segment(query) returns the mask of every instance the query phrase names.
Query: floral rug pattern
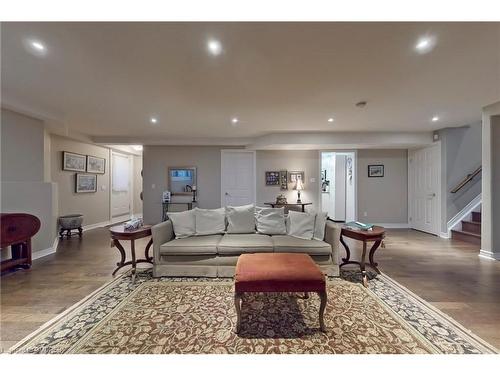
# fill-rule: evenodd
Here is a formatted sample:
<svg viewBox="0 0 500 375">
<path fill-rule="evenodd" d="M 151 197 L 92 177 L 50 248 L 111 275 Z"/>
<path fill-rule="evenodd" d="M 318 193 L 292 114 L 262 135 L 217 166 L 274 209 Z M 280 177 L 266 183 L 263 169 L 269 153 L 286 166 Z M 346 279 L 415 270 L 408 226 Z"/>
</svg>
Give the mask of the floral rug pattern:
<svg viewBox="0 0 500 375">
<path fill-rule="evenodd" d="M 12 348 L 12 353 L 411 353 L 489 353 L 497 351 L 471 334 L 445 315 L 434 309 L 386 276 L 380 275 L 371 281 L 367 290 L 358 281 L 358 272 L 344 271 L 341 279 L 331 277 L 328 284 L 328 302 L 325 314 L 326 334 L 319 331 L 318 312 L 320 299 L 312 293 L 308 300 L 297 294 L 248 294 L 244 297 L 242 309 L 242 331 L 238 334 L 234 333 L 235 319 L 232 279 L 152 278 L 150 271 L 140 272 L 134 284 L 129 274 L 123 275 L 105 286 Z"/>
</svg>

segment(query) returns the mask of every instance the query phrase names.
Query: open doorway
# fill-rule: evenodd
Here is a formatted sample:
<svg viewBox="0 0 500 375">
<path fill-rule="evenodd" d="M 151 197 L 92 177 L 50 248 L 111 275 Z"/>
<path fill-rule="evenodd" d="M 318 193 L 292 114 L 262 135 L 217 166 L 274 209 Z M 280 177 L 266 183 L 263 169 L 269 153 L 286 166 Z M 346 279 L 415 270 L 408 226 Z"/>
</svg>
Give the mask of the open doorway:
<svg viewBox="0 0 500 375">
<path fill-rule="evenodd" d="M 321 183 L 320 190 L 321 207 L 323 212 L 327 212 L 330 219 L 341 222 L 348 222 L 356 220 L 356 153 L 352 151 L 332 152 L 334 151 L 323 151 L 321 154 Z"/>
</svg>

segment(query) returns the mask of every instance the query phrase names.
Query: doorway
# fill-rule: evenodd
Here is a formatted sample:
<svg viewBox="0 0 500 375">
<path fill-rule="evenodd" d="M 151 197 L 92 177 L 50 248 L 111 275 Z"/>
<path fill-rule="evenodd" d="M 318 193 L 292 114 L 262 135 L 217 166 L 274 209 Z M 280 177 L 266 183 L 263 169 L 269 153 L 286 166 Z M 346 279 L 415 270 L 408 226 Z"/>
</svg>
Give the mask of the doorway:
<svg viewBox="0 0 500 375">
<path fill-rule="evenodd" d="M 131 180 L 133 164 L 132 163 L 132 159 L 130 155 L 118 153 L 112 150 L 111 165 L 111 212 L 112 220 L 124 216 L 130 216 L 132 207 L 131 200 L 132 196 L 131 191 Z"/>
<path fill-rule="evenodd" d="M 328 217 L 335 221 L 344 222 L 348 222 L 356 220 L 356 155 L 354 151 L 337 152 L 329 151 L 323 151 L 320 158 L 321 166 L 321 178 L 320 193 L 321 207 L 322 211 L 328 213 Z"/>
<path fill-rule="evenodd" d="M 256 202 L 256 156 L 255 151 L 239 150 L 221 150 L 221 206 L 236 206 L 250 204 Z"/>
<path fill-rule="evenodd" d="M 440 141 L 434 144 L 424 148 L 409 150 L 408 159 L 408 196 L 409 222 L 411 228 L 439 236 L 440 218 L 441 184 L 441 150 Z"/>
</svg>

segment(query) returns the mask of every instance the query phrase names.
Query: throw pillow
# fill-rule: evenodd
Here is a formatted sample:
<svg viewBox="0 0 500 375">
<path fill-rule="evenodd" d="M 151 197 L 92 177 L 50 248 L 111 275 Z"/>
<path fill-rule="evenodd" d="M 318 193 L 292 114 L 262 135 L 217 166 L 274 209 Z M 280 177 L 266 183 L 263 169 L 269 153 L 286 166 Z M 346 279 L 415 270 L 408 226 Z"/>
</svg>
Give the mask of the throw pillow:
<svg viewBox="0 0 500 375">
<path fill-rule="evenodd" d="M 323 241 L 324 240 L 325 230 L 326 223 L 328 214 L 325 212 L 320 212 L 316 214 L 316 216 L 315 225 L 313 238 L 317 240 Z"/>
<path fill-rule="evenodd" d="M 233 206 L 226 206 L 226 215 L 228 224 L 227 227 L 227 233 L 255 233 L 255 208 L 253 204 L 248 205 L 235 207 Z"/>
<path fill-rule="evenodd" d="M 256 207 L 255 212 L 257 232 L 262 234 L 273 235 L 282 235 L 286 234 L 284 207 L 278 208 Z"/>
<path fill-rule="evenodd" d="M 187 210 L 189 211 L 177 212 L 168 212 L 168 218 L 172 221 L 173 229 L 176 238 L 184 238 L 192 236 L 195 234 L 195 210 Z"/>
<path fill-rule="evenodd" d="M 289 211 L 288 218 L 288 230 L 287 234 L 291 236 L 303 239 L 312 240 L 314 232 L 314 227 L 316 215 L 314 214 L 300 212 L 294 211 Z"/>
<path fill-rule="evenodd" d="M 225 208 L 213 209 L 205 209 L 195 208 L 195 221 L 196 235 L 206 235 L 219 234 L 224 233 L 225 229 Z"/>
</svg>

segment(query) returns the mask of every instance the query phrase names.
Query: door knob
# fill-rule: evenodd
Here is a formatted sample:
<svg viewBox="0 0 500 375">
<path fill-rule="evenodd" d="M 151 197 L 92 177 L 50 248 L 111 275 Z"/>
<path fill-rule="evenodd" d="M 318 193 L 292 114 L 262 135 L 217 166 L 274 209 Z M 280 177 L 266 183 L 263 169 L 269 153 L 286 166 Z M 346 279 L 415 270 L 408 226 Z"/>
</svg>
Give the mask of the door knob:
<svg viewBox="0 0 500 375">
<path fill-rule="evenodd" d="M 224 195 L 229 196 L 229 193 L 227 192 L 224 193 L 226 194 Z"/>
<path fill-rule="evenodd" d="M 432 198 L 436 196 L 436 194 L 434 193 L 430 193 L 432 194 L 427 194 L 429 195 L 427 196 Z"/>
</svg>

